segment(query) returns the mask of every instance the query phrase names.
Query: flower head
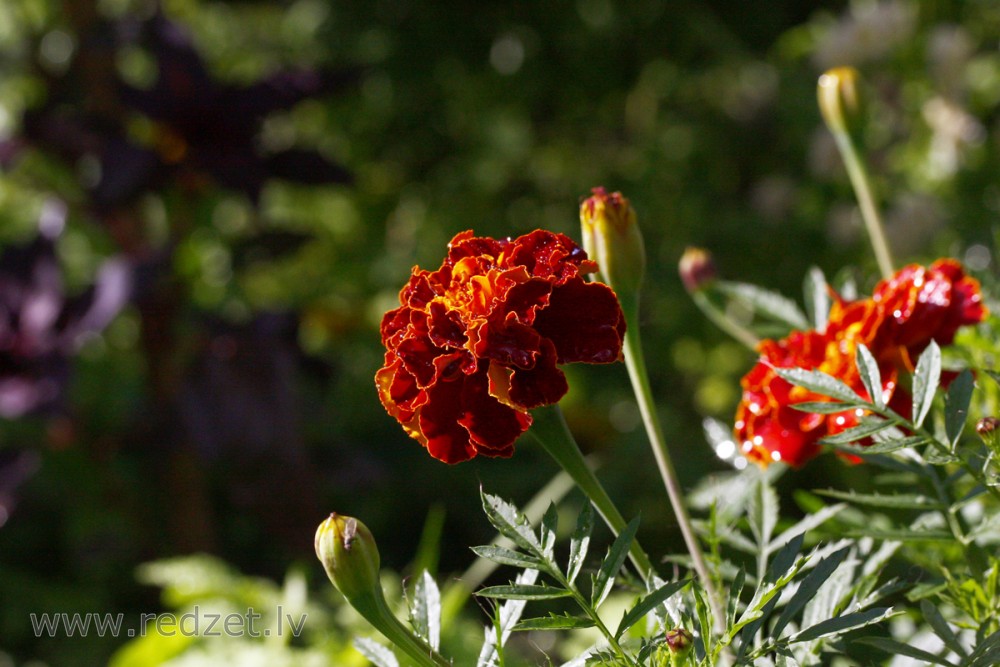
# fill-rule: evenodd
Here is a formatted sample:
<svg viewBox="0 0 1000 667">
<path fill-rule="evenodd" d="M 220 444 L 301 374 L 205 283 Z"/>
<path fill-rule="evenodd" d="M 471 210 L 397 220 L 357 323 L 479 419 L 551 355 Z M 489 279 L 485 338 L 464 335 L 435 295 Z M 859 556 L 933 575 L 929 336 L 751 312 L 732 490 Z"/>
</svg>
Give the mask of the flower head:
<svg viewBox="0 0 1000 667">
<path fill-rule="evenodd" d="M 871 298 L 848 302 L 836 296 L 825 331 L 794 331 L 781 341 L 765 340 L 759 346 L 760 360 L 742 379 L 743 396 L 736 413 L 735 434 L 746 456 L 762 465 L 779 460 L 798 467 L 820 452 L 819 440 L 857 425 L 865 411 L 857 409 L 826 415 L 802 412 L 791 406 L 799 403 L 830 400 L 782 380 L 776 369 L 797 367 L 822 371 L 839 379 L 863 397 L 869 398 L 854 362 L 859 344 L 868 347 L 880 368 L 882 400 L 903 417 L 909 415 L 912 399 L 906 388 L 900 385 L 900 375 L 912 373 L 918 356 L 932 340 L 943 346 L 952 342 L 959 327 L 981 321 L 986 315 L 977 280 L 966 275 L 958 262 L 945 259 L 926 267 L 911 264 L 877 285 Z"/>
<path fill-rule="evenodd" d="M 512 240 L 476 237 L 469 231 L 454 236 L 442 266 L 434 272 L 415 267 L 400 295 L 401 306 L 385 314 L 381 327 L 382 340 L 387 349 L 383 366 L 376 375 L 376 384 L 385 409 L 436 458 L 452 464 L 481 455 L 511 457 L 515 439 L 531 425 L 529 409 L 558 402 L 569 388 L 559 365 L 572 362 L 609 363 L 621 359 L 625 320 L 614 292 L 604 284 L 583 281 L 583 275 L 598 270 L 583 250 L 565 235 L 538 230 Z"/>
</svg>

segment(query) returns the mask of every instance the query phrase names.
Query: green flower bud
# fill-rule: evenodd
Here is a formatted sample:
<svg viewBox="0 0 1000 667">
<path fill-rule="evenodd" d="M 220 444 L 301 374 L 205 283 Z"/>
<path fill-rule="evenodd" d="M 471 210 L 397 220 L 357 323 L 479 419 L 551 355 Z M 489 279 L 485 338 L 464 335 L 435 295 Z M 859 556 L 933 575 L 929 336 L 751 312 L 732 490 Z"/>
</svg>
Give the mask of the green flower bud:
<svg viewBox="0 0 1000 667">
<path fill-rule="evenodd" d="M 330 580 L 348 600 L 353 600 L 359 596 L 377 594 L 381 598 L 381 589 L 379 580 L 380 556 L 374 539 L 368 528 L 359 520 L 334 513 L 329 516 L 318 528 L 315 537 L 315 548 L 317 556 L 323 565 Z"/>
<path fill-rule="evenodd" d="M 583 245 L 590 259 L 595 260 L 605 281 L 617 292 L 637 292 L 642 281 L 646 263 L 643 240 L 634 210 L 627 198 L 618 192 L 608 194 L 603 187 L 592 189 L 592 195 L 582 203 L 580 211 Z"/>
<path fill-rule="evenodd" d="M 712 254 L 706 250 L 694 247 L 687 247 L 682 256 L 678 268 L 681 279 L 687 291 L 693 293 L 708 285 L 717 278 L 717 271 Z"/>
<path fill-rule="evenodd" d="M 835 134 L 856 135 L 861 114 L 861 99 L 859 89 L 859 72 L 851 67 L 837 67 L 827 71 L 819 77 L 817 88 L 818 105 L 827 127 Z"/>
</svg>

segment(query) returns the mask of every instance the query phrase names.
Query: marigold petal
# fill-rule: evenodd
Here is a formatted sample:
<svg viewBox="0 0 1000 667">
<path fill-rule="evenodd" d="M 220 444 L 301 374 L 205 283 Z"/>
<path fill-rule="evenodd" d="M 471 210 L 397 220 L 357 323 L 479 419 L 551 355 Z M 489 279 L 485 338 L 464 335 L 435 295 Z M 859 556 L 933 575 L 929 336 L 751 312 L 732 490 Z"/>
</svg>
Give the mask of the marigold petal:
<svg viewBox="0 0 1000 667">
<path fill-rule="evenodd" d="M 464 412 L 458 421 L 468 432 L 479 454 L 495 457 L 510 457 L 513 453 L 513 442 L 531 425 L 531 417 L 525 412 L 514 410 L 490 395 L 486 372 L 481 372 L 469 378 L 464 387 L 463 396 Z"/>
<path fill-rule="evenodd" d="M 428 390 L 428 400 L 419 413 L 419 429 L 425 440 L 428 452 L 435 458 L 449 464 L 458 463 L 472 458 L 478 453 L 470 438 L 468 430 L 458 422 L 464 416 L 463 399 L 467 384 L 467 376 L 461 375 L 454 380 L 438 382 Z"/>
<path fill-rule="evenodd" d="M 564 373 L 556 367 L 557 356 L 555 347 L 550 340 L 544 339 L 541 345 L 541 354 L 532 369 L 515 369 L 511 377 L 509 396 L 514 403 L 528 409 L 557 403 L 568 391 L 568 384 Z"/>
<path fill-rule="evenodd" d="M 620 360 L 624 327 L 624 317 L 614 292 L 607 286 L 601 283 L 586 283 L 579 277 L 553 288 L 548 307 L 538 312 L 535 321 L 535 328 L 540 334 L 553 342 L 557 351 L 559 363 L 579 362 L 596 363 L 610 363 Z"/>
</svg>

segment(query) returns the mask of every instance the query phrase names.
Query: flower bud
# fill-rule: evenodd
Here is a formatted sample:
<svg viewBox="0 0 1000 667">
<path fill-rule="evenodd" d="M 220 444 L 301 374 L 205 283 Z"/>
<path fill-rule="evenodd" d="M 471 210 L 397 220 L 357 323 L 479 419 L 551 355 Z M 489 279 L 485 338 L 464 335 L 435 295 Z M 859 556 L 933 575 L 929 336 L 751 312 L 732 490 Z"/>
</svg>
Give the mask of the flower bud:
<svg viewBox="0 0 1000 667">
<path fill-rule="evenodd" d="M 686 289 L 690 294 L 707 286 L 717 278 L 717 272 L 713 257 L 709 251 L 695 247 L 688 247 L 683 254 L 679 263 L 679 274 Z"/>
<path fill-rule="evenodd" d="M 665 632 L 665 642 L 657 649 L 655 663 L 656 667 L 687 667 L 693 664 L 692 659 L 693 636 L 689 631 L 683 628 L 675 628 Z"/>
<path fill-rule="evenodd" d="M 993 453 L 994 457 L 1000 458 L 1000 419 L 992 416 L 981 418 L 976 424 L 976 432 Z"/>
<path fill-rule="evenodd" d="M 675 628 L 666 632 L 665 637 L 666 644 L 673 655 L 682 654 L 686 655 L 691 649 L 693 645 L 693 636 L 689 631 L 683 628 Z"/>
<path fill-rule="evenodd" d="M 333 513 L 318 527 L 315 537 L 315 548 L 317 556 L 323 565 L 330 580 L 343 595 L 350 600 L 362 595 L 376 593 L 381 596 L 379 577 L 380 559 L 377 547 L 371 532 L 363 523 L 354 518 Z"/>
<path fill-rule="evenodd" d="M 580 211 L 583 245 L 590 259 L 595 260 L 606 283 L 619 293 L 638 291 L 643 278 L 645 267 L 644 243 L 634 210 L 627 198 L 618 192 L 608 194 L 602 186 L 592 189 L 592 195 L 582 203 Z"/>
<path fill-rule="evenodd" d="M 859 74 L 857 70 L 851 67 L 837 67 L 827 71 L 818 78 L 817 94 L 820 111 L 827 126 L 833 134 L 843 134 L 852 135 L 856 131 L 860 114 L 861 101 L 858 84 Z"/>
</svg>

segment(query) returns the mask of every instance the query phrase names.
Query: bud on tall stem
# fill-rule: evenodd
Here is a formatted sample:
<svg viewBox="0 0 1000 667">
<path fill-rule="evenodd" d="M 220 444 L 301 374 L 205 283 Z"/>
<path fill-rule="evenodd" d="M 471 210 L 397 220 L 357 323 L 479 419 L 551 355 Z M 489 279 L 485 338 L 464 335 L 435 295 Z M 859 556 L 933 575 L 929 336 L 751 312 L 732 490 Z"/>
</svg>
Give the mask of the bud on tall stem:
<svg viewBox="0 0 1000 667">
<path fill-rule="evenodd" d="M 383 635 L 404 652 L 420 667 L 449 667 L 450 663 L 398 620 L 388 607 L 379 579 L 380 559 L 376 543 L 369 529 L 361 522 L 354 518 L 333 513 L 318 527 L 315 537 L 315 551 L 330 580 L 356 610 Z"/>
<path fill-rule="evenodd" d="M 891 254 L 881 219 L 876 207 L 869 180 L 856 140 L 856 129 L 860 121 L 860 99 L 858 83 L 859 77 L 857 70 L 849 67 L 832 68 L 819 77 L 817 88 L 817 100 L 825 123 L 833 135 L 855 192 L 866 228 L 883 278 L 889 278 L 893 273 Z"/>
<path fill-rule="evenodd" d="M 637 223 L 636 214 L 629 201 L 619 192 L 608 194 L 602 186 L 592 189 L 592 196 L 584 201 L 580 209 L 580 215 L 584 247 L 589 257 L 598 263 L 602 279 L 620 295 L 637 293 L 643 279 L 646 260 L 642 235 Z"/>
</svg>

